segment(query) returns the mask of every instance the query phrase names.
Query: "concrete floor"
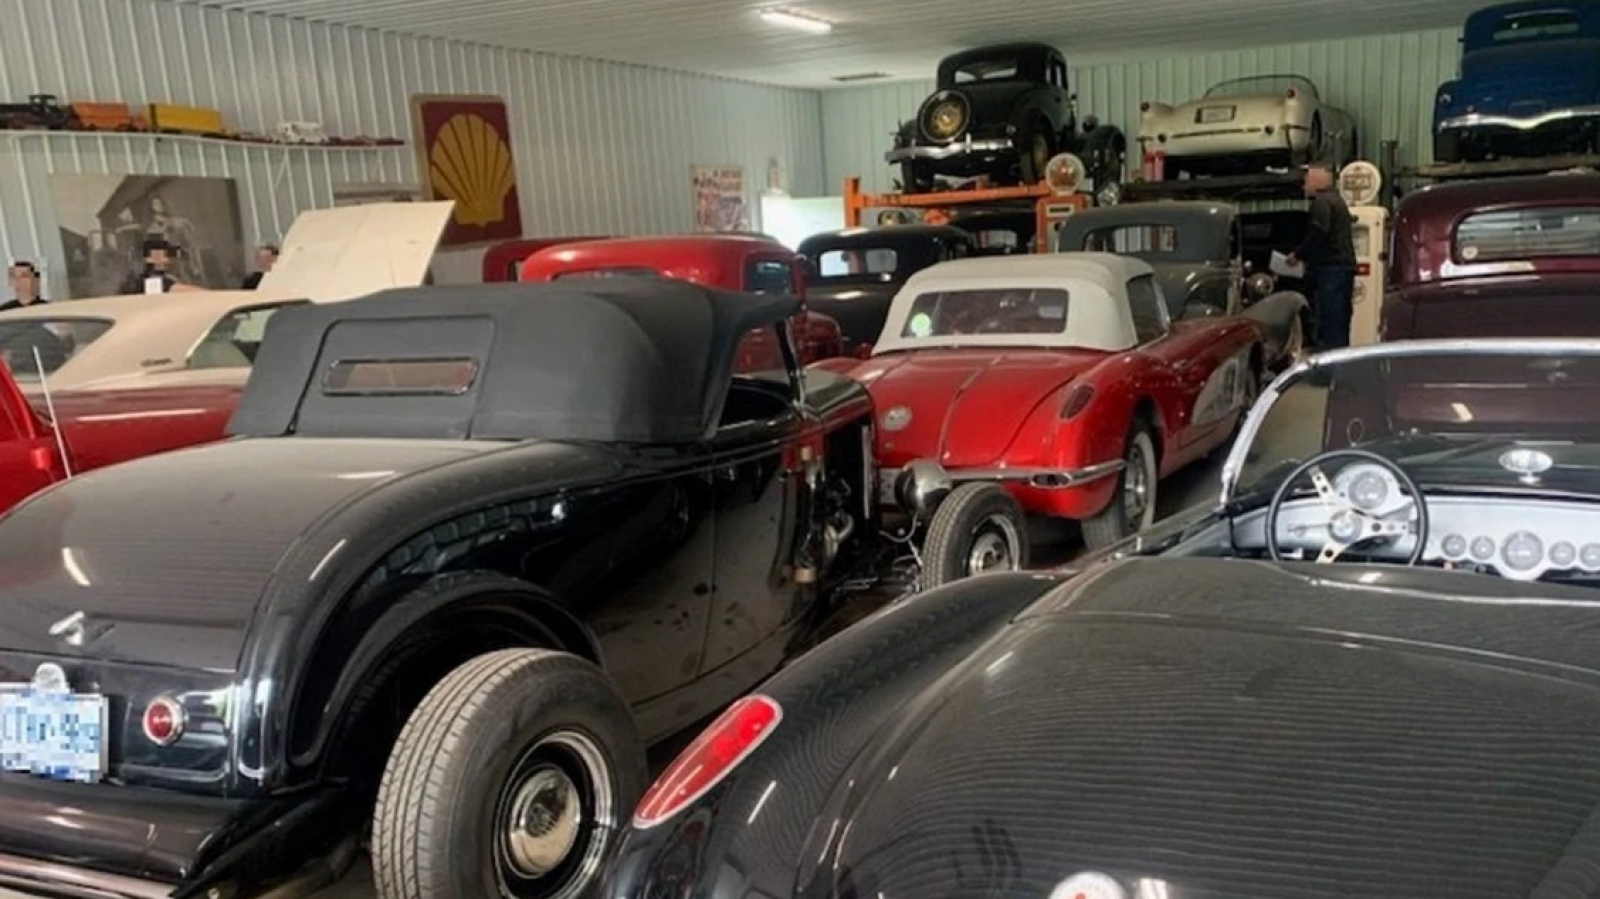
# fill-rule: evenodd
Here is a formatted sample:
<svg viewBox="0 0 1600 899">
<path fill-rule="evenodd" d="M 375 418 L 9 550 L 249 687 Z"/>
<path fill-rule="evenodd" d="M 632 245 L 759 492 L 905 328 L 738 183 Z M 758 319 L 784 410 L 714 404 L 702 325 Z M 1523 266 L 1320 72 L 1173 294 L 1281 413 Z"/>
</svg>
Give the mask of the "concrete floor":
<svg viewBox="0 0 1600 899">
<path fill-rule="evenodd" d="M 1163 517 L 1197 504 L 1215 501 L 1219 489 L 1221 461 L 1219 457 L 1196 464 L 1161 483 L 1158 495 L 1158 513 Z M 375 893 L 369 868 L 363 858 L 342 881 L 316 894 L 316 899 L 373 899 Z M 1083 551 L 1081 542 L 1074 541 L 1056 546 L 1042 548 L 1034 561 L 1038 564 L 1047 566 L 1066 563 Z M 870 611 L 881 598 L 875 602 L 868 598 L 860 608 L 845 610 L 844 615 L 858 617 Z M 23 895 L 0 889 L 0 899 L 30 899 Z M 669 760 L 673 750 L 669 747 L 657 747 L 667 751 L 651 753 Z"/>
</svg>

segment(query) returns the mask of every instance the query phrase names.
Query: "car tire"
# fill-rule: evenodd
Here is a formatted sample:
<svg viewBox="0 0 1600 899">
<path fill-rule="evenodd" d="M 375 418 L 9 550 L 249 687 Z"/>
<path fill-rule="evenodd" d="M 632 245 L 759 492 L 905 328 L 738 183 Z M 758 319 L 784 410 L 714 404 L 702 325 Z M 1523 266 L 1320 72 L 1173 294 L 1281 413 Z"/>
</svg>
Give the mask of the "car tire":
<svg viewBox="0 0 1600 899">
<path fill-rule="evenodd" d="M 900 163 L 902 191 L 907 194 L 919 194 L 931 192 L 934 185 L 934 176 L 928 170 L 926 165 L 914 160 L 909 160 Z"/>
<path fill-rule="evenodd" d="M 1020 132 L 1019 171 L 1020 183 L 1026 187 L 1043 182 L 1049 161 L 1056 154 L 1058 145 L 1053 131 L 1048 122 L 1041 118 L 1036 118 Z"/>
<path fill-rule="evenodd" d="M 1106 548 L 1150 526 L 1154 521 L 1159 475 L 1159 466 L 1151 426 L 1137 418 L 1130 429 L 1123 453 L 1124 469 L 1118 474 L 1115 493 L 1105 509 L 1081 523 L 1085 544 L 1091 551 Z M 1139 497 L 1137 504 L 1130 498 L 1135 495 Z"/>
<path fill-rule="evenodd" d="M 921 573 L 918 582 L 919 589 L 928 589 L 976 575 L 998 571 L 1024 570 L 1027 566 L 1029 550 L 1025 516 L 1018 501 L 999 484 L 975 481 L 957 486 L 938 506 L 929 523 L 923 545 Z"/>
<path fill-rule="evenodd" d="M 513 649 L 484 654 L 456 668 L 429 692 L 405 725 L 385 767 L 374 816 L 372 855 L 378 899 L 475 899 L 486 896 L 580 899 L 590 894 L 648 780 L 645 755 L 627 703 L 610 679 L 595 665 L 572 654 L 542 649 Z"/>
</svg>

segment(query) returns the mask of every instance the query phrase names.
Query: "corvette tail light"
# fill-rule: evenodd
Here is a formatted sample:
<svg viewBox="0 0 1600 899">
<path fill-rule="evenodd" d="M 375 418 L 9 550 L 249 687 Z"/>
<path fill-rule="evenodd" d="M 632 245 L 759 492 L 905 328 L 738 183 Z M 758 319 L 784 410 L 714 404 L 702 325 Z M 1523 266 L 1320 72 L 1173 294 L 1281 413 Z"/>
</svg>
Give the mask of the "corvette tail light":
<svg viewBox="0 0 1600 899">
<path fill-rule="evenodd" d="M 144 734 L 149 741 L 159 746 L 168 746 L 175 742 L 182 736 L 186 723 L 186 714 L 181 704 L 171 697 L 164 696 L 155 698 L 146 708 L 142 717 L 142 726 Z"/>
<path fill-rule="evenodd" d="M 1070 391 L 1066 397 L 1061 408 L 1059 416 L 1062 420 L 1071 419 L 1083 411 L 1095 394 L 1093 387 L 1087 384 L 1079 384 Z"/>
<path fill-rule="evenodd" d="M 1151 109 L 1151 105 L 1152 105 L 1150 101 L 1143 101 L 1140 105 L 1140 112 L 1147 112 Z"/>
<path fill-rule="evenodd" d="M 1291 100 L 1296 98 L 1298 95 L 1297 89 L 1292 87 L 1291 87 L 1286 90 L 1286 98 Z"/>
<path fill-rule="evenodd" d="M 782 708 L 775 700 L 760 694 L 752 694 L 737 701 L 726 710 L 682 752 L 662 773 L 641 799 L 634 811 L 633 827 L 643 830 L 664 822 L 694 802 L 719 783 L 770 736 L 782 719 Z"/>
</svg>

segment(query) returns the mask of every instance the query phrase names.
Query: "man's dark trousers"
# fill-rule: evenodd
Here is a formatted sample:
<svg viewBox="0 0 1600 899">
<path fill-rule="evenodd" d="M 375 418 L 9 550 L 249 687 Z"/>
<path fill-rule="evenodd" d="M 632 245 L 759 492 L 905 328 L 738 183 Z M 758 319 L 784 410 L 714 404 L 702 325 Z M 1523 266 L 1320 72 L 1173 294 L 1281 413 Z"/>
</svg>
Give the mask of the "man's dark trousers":
<svg viewBox="0 0 1600 899">
<path fill-rule="evenodd" d="M 1348 347 L 1350 343 L 1350 330 L 1353 307 L 1355 268 L 1346 266 L 1318 266 L 1313 274 L 1313 303 L 1317 326 L 1315 345 L 1318 350 L 1325 350 Z"/>
</svg>

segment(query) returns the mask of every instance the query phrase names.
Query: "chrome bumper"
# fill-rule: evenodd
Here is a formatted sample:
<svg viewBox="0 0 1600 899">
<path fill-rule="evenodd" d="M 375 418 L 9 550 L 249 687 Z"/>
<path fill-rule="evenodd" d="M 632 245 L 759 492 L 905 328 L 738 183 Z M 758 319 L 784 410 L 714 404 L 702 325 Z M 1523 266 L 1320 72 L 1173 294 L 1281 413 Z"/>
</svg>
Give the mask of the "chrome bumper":
<svg viewBox="0 0 1600 899">
<path fill-rule="evenodd" d="M 1517 116 L 1475 113 L 1454 116 L 1441 121 L 1436 130 L 1446 130 L 1483 127 L 1502 127 L 1525 131 L 1533 130 L 1555 122 L 1575 119 L 1600 118 L 1600 105 L 1590 105 L 1550 111 L 1530 116 Z"/>
<path fill-rule="evenodd" d="M 172 885 L 92 871 L 80 868 L 0 853 L 0 888 L 15 890 L 29 896 L 46 897 L 50 899 L 167 899 L 175 889 Z"/>
<path fill-rule="evenodd" d="M 975 140 L 968 137 L 944 146 L 914 146 L 895 149 L 885 153 L 885 160 L 891 163 L 919 159 L 933 159 L 938 160 L 976 153 L 1013 151 L 1016 147 L 1010 138 Z"/>
<path fill-rule="evenodd" d="M 1121 459 L 1075 469 L 1018 468 L 961 469 L 945 470 L 951 481 L 957 484 L 971 482 L 1020 483 L 1025 486 L 1041 489 L 1067 489 L 1081 486 L 1120 473 L 1126 465 Z M 904 469 L 879 470 L 878 479 L 878 495 L 881 503 L 897 507 L 896 484 Z"/>
</svg>

